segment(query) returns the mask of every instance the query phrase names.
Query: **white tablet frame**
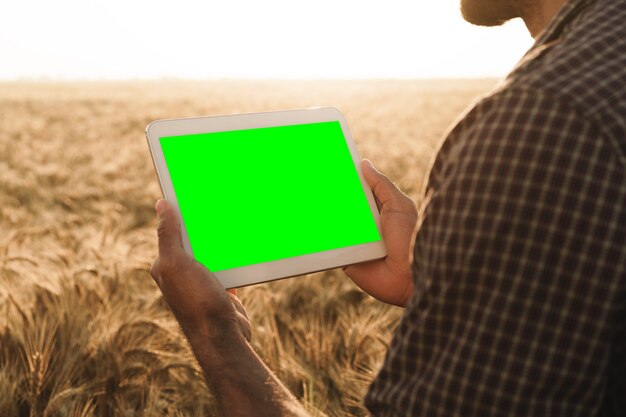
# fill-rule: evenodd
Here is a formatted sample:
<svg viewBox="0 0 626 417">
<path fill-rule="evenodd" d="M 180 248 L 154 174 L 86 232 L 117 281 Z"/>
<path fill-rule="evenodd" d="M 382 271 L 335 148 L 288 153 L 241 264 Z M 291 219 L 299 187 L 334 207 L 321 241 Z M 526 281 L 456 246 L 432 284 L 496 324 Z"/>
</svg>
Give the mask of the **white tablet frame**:
<svg viewBox="0 0 626 417">
<path fill-rule="evenodd" d="M 145 130 L 152 158 L 164 197 L 178 213 L 181 223 L 183 247 L 192 257 L 193 254 L 169 173 L 160 144 L 160 138 L 164 137 L 237 130 L 333 121 L 339 121 L 369 205 L 381 238 L 379 241 L 316 253 L 216 272 L 215 274 L 225 288 L 233 288 L 290 277 L 381 258 L 387 255 L 380 226 L 380 216 L 373 195 L 362 174 L 360 158 L 344 117 L 336 108 L 313 108 L 307 109 L 243 114 L 177 119 L 158 120 L 149 124 Z"/>
</svg>

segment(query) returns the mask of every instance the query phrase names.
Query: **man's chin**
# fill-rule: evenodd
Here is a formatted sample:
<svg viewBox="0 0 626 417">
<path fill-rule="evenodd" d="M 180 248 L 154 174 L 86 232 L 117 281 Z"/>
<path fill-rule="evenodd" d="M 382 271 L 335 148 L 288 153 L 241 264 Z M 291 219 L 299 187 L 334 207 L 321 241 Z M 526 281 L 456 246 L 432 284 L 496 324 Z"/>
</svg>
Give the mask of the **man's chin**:
<svg viewBox="0 0 626 417">
<path fill-rule="evenodd" d="M 470 23 L 475 25 L 488 27 L 499 26 L 514 18 L 518 17 L 513 6 L 509 1 L 503 0 L 461 0 L 461 12 L 465 20 Z"/>
</svg>

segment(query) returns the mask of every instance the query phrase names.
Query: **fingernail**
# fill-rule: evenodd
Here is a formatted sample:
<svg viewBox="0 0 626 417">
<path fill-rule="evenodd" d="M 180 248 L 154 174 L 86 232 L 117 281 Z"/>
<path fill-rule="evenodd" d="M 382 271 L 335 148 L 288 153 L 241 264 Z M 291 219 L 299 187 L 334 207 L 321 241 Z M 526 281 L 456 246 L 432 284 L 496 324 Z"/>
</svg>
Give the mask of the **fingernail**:
<svg viewBox="0 0 626 417">
<path fill-rule="evenodd" d="M 155 208 L 158 216 L 160 217 L 165 209 L 165 202 L 163 199 L 159 199 L 156 203 Z"/>
</svg>

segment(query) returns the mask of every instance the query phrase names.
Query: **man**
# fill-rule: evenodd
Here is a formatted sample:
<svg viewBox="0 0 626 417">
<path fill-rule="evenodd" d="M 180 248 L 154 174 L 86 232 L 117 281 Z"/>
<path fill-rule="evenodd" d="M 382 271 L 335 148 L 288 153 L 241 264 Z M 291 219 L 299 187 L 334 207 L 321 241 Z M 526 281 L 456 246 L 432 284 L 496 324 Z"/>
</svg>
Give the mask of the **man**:
<svg viewBox="0 0 626 417">
<path fill-rule="evenodd" d="M 467 20 L 480 25 L 494 25 L 521 16 L 537 43 L 495 92 L 478 103 L 450 133 L 438 154 L 430 175 L 425 206 L 415 244 L 413 262 L 409 263 L 410 238 L 417 219 L 414 205 L 384 176 L 364 161 L 364 176 L 379 200 L 388 257 L 380 261 L 347 267 L 345 271 L 360 287 L 381 300 L 406 306 L 406 312 L 389 349 L 385 362 L 364 401 L 373 416 L 626 416 L 626 0 L 462 0 L 462 10 Z M 151 271 L 190 343 L 226 416 L 306 416 L 306 412 L 253 352 L 245 337 L 250 330 L 242 305 L 224 290 L 210 272 L 187 256 L 181 247 L 177 217 L 165 201 L 158 201 L 159 257 Z"/>
</svg>

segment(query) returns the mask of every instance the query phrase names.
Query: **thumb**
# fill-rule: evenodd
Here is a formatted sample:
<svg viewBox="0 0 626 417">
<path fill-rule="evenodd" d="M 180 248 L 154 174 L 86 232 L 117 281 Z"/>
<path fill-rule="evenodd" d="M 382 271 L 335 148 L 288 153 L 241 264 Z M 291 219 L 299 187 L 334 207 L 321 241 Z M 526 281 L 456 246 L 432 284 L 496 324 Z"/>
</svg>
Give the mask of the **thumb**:
<svg viewBox="0 0 626 417">
<path fill-rule="evenodd" d="M 177 214 L 166 200 L 162 199 L 157 201 L 155 206 L 158 218 L 158 226 L 157 230 L 159 250 L 159 257 L 163 259 L 168 258 L 183 251 L 180 227 L 180 222 Z"/>
<path fill-rule="evenodd" d="M 376 169 L 368 159 L 364 159 L 362 162 L 363 173 L 366 181 L 372 190 L 376 198 L 380 201 L 381 205 L 390 204 L 401 199 L 407 197 L 395 185 L 389 178 Z"/>
</svg>

